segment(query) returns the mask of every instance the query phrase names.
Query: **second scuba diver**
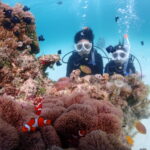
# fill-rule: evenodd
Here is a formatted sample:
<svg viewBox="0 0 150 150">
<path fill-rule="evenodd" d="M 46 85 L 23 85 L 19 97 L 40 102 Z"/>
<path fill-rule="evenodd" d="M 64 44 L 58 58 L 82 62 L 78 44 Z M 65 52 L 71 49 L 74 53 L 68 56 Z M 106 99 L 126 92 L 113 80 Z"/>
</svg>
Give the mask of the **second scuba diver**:
<svg viewBox="0 0 150 150">
<path fill-rule="evenodd" d="M 136 71 L 133 63 L 132 56 L 131 54 L 130 56 L 130 44 L 128 39 L 128 35 L 124 35 L 124 38 L 123 43 L 120 43 L 114 47 L 112 46 L 110 46 L 106 48 L 107 52 L 112 54 L 112 60 L 109 60 L 111 61 L 107 63 L 105 69 L 105 73 L 108 73 L 109 75 L 113 75 L 114 73 L 123 75 L 124 76 L 125 76 L 136 73 Z"/>
</svg>

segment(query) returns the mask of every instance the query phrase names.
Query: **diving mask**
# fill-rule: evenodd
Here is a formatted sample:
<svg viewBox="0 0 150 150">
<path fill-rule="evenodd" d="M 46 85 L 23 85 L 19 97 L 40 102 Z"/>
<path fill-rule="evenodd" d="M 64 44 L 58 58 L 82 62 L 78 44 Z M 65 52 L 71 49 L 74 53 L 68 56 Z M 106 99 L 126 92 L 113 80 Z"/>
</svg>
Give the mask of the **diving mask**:
<svg viewBox="0 0 150 150">
<path fill-rule="evenodd" d="M 123 63 L 127 61 L 129 57 L 129 53 L 126 52 L 122 50 L 119 50 L 115 51 L 113 54 L 112 52 L 112 56 L 113 60 L 119 63 Z"/>
<path fill-rule="evenodd" d="M 92 43 L 88 42 L 80 42 L 76 44 L 75 45 L 75 50 L 81 55 L 85 54 L 89 54 L 92 48 Z"/>
</svg>

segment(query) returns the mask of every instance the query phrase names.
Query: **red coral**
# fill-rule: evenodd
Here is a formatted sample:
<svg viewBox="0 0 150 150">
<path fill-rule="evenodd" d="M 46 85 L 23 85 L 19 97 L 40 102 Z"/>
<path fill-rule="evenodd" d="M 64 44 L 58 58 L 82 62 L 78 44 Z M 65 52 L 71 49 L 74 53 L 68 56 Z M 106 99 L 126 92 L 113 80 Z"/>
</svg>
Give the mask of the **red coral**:
<svg viewBox="0 0 150 150">
<path fill-rule="evenodd" d="M 4 121 L 0 118 L 0 150 L 11 150 L 17 147 L 19 139 L 18 137 L 17 130 L 9 124 Z"/>
</svg>

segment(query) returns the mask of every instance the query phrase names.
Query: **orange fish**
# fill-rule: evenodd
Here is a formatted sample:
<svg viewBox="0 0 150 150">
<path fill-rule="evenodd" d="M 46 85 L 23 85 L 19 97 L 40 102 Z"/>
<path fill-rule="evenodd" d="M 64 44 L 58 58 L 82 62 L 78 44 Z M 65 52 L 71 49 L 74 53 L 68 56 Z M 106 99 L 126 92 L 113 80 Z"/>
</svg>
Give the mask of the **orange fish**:
<svg viewBox="0 0 150 150">
<path fill-rule="evenodd" d="M 84 130 L 79 130 L 78 133 L 80 137 L 84 137 L 85 136 L 87 132 Z"/>
<path fill-rule="evenodd" d="M 38 127 L 42 127 L 46 125 L 50 125 L 51 124 L 51 120 L 46 120 L 42 117 L 37 117 L 39 118 L 31 118 L 27 123 L 23 125 L 22 130 L 22 132 L 31 132 L 29 131 L 34 132 Z"/>
<path fill-rule="evenodd" d="M 136 121 L 134 125 L 136 126 L 134 127 L 138 130 L 137 131 L 143 134 L 146 134 L 147 133 L 146 128 L 140 121 Z"/>
<path fill-rule="evenodd" d="M 127 143 L 130 145 L 133 145 L 134 144 L 134 140 L 129 136 L 126 136 Z"/>
<path fill-rule="evenodd" d="M 39 104 L 35 106 L 35 113 L 38 115 L 40 115 L 42 110 L 42 103 L 39 103 Z"/>
<path fill-rule="evenodd" d="M 41 97 L 36 97 L 34 100 L 34 105 L 38 105 L 40 103 L 45 99 Z"/>
<path fill-rule="evenodd" d="M 93 72 L 91 70 L 88 66 L 82 65 L 81 64 L 80 69 L 81 71 L 86 74 L 91 74 Z"/>
</svg>

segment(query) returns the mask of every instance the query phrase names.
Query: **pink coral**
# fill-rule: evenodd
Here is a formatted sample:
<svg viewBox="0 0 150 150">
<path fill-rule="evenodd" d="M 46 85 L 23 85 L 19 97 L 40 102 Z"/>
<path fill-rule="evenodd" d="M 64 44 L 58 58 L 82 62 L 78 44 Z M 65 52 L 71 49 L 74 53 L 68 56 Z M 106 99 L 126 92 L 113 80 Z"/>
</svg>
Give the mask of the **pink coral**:
<svg viewBox="0 0 150 150">
<path fill-rule="evenodd" d="M 4 121 L 0 118 L 0 150 L 11 150 L 17 147 L 19 140 L 18 133 L 17 135 L 17 130 L 12 126 Z"/>
<path fill-rule="evenodd" d="M 65 90 L 63 89 L 71 87 L 71 82 L 70 78 L 62 78 L 58 80 L 54 85 L 54 86 L 57 90 L 57 91 L 61 90 Z"/>
</svg>

